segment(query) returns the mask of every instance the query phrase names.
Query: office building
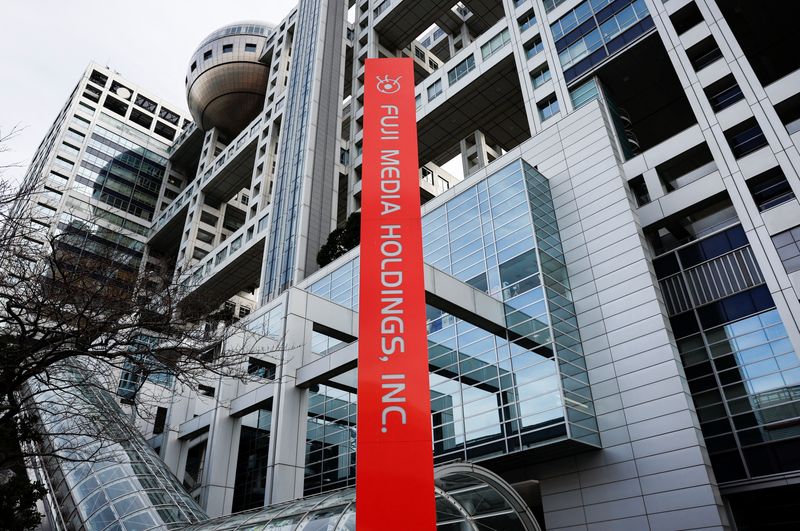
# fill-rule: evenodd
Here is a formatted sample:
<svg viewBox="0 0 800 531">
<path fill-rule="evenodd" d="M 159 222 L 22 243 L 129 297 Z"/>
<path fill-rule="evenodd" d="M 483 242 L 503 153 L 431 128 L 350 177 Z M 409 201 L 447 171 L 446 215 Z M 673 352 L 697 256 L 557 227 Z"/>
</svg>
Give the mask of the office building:
<svg viewBox="0 0 800 531">
<path fill-rule="evenodd" d="M 358 248 L 320 268 L 315 258 L 329 233 L 360 208 L 364 85 L 365 58 L 410 56 L 415 67 L 434 450 L 441 500 L 456 500 L 459 508 L 439 506 L 439 529 L 536 529 L 596 529 L 794 529 L 800 470 L 800 328 L 800 203 L 800 61 L 789 38 L 797 6 L 714 0 L 355 0 L 304 0 L 275 26 L 251 22 L 229 25 L 207 37 L 190 60 L 185 82 L 193 121 L 168 149 L 165 176 L 147 240 L 147 259 L 172 271 L 188 306 L 195 299 L 226 306 L 250 328 L 270 336 L 274 349 L 250 356 L 247 381 L 210 378 L 195 390 L 176 385 L 142 434 L 221 530 L 272 520 L 271 528 L 301 528 L 328 516 L 329 529 L 351 529 L 355 456 L 358 329 Z M 248 508 L 259 512 L 227 517 Z"/>
<path fill-rule="evenodd" d="M 93 63 L 88 66 L 41 143 L 24 178 L 30 191 L 16 206 L 21 211 L 18 215 L 30 220 L 30 230 L 25 230 L 23 237 L 32 247 L 41 246 L 47 253 L 52 242 L 60 251 L 72 254 L 78 263 L 102 263 L 106 259 L 122 285 L 134 283 L 143 264 L 145 248 L 152 220 L 165 198 L 161 196 L 169 147 L 180 131 L 191 123 L 176 107 L 139 88 L 110 69 Z"/>
</svg>

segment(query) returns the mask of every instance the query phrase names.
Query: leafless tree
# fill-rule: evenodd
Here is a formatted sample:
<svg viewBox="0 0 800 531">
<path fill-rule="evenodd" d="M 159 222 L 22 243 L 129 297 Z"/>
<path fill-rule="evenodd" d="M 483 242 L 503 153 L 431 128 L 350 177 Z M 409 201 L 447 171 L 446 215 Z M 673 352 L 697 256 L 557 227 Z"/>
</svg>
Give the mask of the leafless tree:
<svg viewBox="0 0 800 531">
<path fill-rule="evenodd" d="M 29 180 L 18 185 L 8 178 L 7 173 L 9 169 L 22 167 L 19 161 L 8 162 L 0 159 L 0 245 L 4 245 L 11 236 L 13 213 L 14 209 L 20 204 L 22 198 L 30 196 L 36 183 Z M 18 124 L 9 130 L 0 128 L 0 158 L 11 152 L 11 144 L 21 133 L 22 129 Z"/>
<path fill-rule="evenodd" d="M 19 490 L 25 462 L 31 459 L 92 459 L 98 449 L 97 440 L 108 439 L 111 443 L 128 436 L 128 432 L 103 429 L 89 411 L 97 410 L 81 406 L 91 386 L 103 392 L 114 391 L 123 372 L 136 387 L 125 390 L 128 401 L 143 400 L 138 392 L 150 378 L 165 375 L 184 386 L 195 387 L 201 379 L 214 375 L 242 379 L 248 378 L 247 361 L 252 354 L 269 354 L 280 342 L 266 337 L 266 331 L 236 322 L 232 313 L 184 296 L 188 287 L 174 282 L 170 272 L 148 269 L 144 276 L 124 244 L 112 244 L 116 231 L 98 220 L 73 219 L 67 223 L 51 224 L 51 228 L 34 236 L 24 205 L 37 199 L 35 178 L 17 188 L 3 178 L 0 185 L 0 343 L 0 507 L 10 505 L 8 490 Z M 42 492 L 33 484 L 33 495 L 14 504 L 26 504 Z M 2 482 L 3 470 L 18 483 Z M 0 144 L 15 136 L 14 130 L 0 139 Z M 41 437 L 42 427 L 47 427 L 48 438 Z M 87 448 L 77 448 L 90 440 Z"/>
</svg>

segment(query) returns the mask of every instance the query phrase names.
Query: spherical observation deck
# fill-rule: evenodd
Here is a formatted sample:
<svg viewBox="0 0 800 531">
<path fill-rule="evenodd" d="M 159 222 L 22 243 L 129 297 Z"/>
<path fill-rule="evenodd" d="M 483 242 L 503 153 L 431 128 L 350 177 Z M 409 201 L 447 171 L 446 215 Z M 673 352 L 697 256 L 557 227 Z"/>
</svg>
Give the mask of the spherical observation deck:
<svg viewBox="0 0 800 531">
<path fill-rule="evenodd" d="M 191 58 L 186 79 L 186 90 L 189 109 L 197 125 L 204 130 L 216 128 L 231 136 L 238 134 L 262 110 L 268 82 L 268 66 L 258 61 L 265 50 L 266 43 L 273 26 L 262 22 L 246 21 L 228 25 L 216 30 L 204 39 Z"/>
</svg>

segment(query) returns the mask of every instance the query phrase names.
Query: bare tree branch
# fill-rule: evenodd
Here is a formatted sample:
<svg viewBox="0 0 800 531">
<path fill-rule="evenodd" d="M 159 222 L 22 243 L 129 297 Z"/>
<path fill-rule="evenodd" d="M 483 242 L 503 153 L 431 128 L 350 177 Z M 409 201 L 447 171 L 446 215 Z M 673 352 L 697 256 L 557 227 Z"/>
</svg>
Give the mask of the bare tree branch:
<svg viewBox="0 0 800 531">
<path fill-rule="evenodd" d="M 113 224 L 103 218 L 104 209 L 70 215 L 35 226 L 30 212 L 37 204 L 42 176 L 28 175 L 20 187 L 14 188 L 7 180 L 0 180 L 0 470 L 17 468 L 27 460 L 87 461 L 112 458 L 114 444 L 132 435 L 125 428 L 109 429 L 86 400 L 108 400 L 108 391 L 117 392 L 123 374 L 127 387 L 118 390 L 136 414 L 149 414 L 148 401 L 159 398 L 152 381 L 172 381 L 174 387 L 195 388 L 211 376 L 245 380 L 257 378 L 247 372 L 250 356 L 280 359 L 270 353 L 283 349 L 279 338 L 269 338 L 267 332 L 245 321 L 237 321 L 229 309 L 208 306 L 200 300 L 184 298 L 187 287 L 176 284 L 172 270 L 142 267 Z M 20 131 L 17 127 L 0 136 L 0 147 L 14 138 Z"/>
</svg>

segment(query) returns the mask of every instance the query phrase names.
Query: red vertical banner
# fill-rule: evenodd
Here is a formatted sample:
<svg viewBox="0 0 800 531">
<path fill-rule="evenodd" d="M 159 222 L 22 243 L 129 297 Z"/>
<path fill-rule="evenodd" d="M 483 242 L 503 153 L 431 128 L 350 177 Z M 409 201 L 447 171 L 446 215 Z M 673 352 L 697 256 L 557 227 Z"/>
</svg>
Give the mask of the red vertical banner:
<svg viewBox="0 0 800 531">
<path fill-rule="evenodd" d="M 359 325 L 356 495 L 356 523 L 360 531 L 434 531 L 436 527 L 425 303 L 423 268 L 414 72 L 412 59 L 366 59 L 361 219 Z"/>
</svg>

